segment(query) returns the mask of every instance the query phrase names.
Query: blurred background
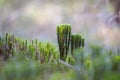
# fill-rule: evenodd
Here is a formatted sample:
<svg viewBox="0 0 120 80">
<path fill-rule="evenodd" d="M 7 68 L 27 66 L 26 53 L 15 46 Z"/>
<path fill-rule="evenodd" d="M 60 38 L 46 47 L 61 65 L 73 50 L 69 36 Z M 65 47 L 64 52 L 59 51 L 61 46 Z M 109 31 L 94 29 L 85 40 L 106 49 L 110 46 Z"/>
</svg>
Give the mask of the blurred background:
<svg viewBox="0 0 120 80">
<path fill-rule="evenodd" d="M 86 45 L 93 44 L 91 43 L 98 44 L 105 46 L 106 48 L 110 48 L 115 49 L 120 47 L 120 38 L 119 33 L 120 29 L 120 25 L 116 23 L 114 19 L 115 7 L 116 4 L 114 3 L 117 2 L 119 6 L 120 2 L 119 0 L 0 0 L 0 36 L 4 35 L 7 32 L 15 35 L 15 36 L 27 39 L 34 39 L 38 38 L 40 40 L 44 42 L 51 42 L 56 44 L 57 42 L 56 30 L 56 26 L 60 24 L 71 24 L 72 28 L 72 33 L 76 34 L 79 33 L 85 37 L 85 39 Z"/>
</svg>

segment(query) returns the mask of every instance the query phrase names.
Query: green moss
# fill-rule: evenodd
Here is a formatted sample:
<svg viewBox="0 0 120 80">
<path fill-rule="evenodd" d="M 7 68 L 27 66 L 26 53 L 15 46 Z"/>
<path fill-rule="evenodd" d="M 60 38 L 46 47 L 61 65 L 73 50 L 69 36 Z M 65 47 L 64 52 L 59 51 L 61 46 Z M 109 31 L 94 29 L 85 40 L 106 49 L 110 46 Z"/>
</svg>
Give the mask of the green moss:
<svg viewBox="0 0 120 80">
<path fill-rule="evenodd" d="M 69 48 L 71 36 L 71 25 L 67 24 L 62 24 L 58 26 L 57 27 L 57 35 L 58 39 L 57 37 L 58 41 L 59 48 L 60 54 L 60 59 L 65 60 L 67 56 Z"/>
</svg>

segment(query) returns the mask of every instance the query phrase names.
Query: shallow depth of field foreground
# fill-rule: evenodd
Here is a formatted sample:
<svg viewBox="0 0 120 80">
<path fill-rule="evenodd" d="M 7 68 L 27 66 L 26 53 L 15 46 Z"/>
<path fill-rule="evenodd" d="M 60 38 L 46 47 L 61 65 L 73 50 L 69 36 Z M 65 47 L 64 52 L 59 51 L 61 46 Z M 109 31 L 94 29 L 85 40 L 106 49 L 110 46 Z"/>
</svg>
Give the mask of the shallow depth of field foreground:
<svg viewBox="0 0 120 80">
<path fill-rule="evenodd" d="M 120 30 L 120 0 L 33 0 L 10 0 L 8 1 L 4 0 L 0 0 L 0 80 L 120 80 L 120 38 L 119 34 Z"/>
</svg>

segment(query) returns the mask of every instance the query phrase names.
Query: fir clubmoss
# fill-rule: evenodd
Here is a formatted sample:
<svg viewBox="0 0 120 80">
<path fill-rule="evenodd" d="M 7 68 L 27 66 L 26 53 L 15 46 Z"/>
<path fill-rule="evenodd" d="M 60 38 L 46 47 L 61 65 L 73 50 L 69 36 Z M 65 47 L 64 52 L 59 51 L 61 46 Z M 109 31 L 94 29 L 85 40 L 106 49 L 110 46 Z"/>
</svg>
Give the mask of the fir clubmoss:
<svg viewBox="0 0 120 80">
<path fill-rule="evenodd" d="M 71 25 L 66 24 L 62 24 L 62 25 L 57 26 L 57 32 L 58 42 L 60 53 L 60 59 L 65 60 L 66 57 L 68 53 L 70 43 L 71 33 Z"/>
</svg>

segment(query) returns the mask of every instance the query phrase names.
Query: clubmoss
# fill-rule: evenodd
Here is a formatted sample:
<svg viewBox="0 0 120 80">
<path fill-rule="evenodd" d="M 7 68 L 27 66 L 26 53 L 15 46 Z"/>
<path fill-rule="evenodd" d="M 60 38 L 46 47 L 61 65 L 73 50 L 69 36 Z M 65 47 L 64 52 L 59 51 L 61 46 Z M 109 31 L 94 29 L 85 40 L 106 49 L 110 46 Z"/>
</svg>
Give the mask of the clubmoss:
<svg viewBox="0 0 120 80">
<path fill-rule="evenodd" d="M 71 35 L 71 25 L 67 24 L 62 24 L 58 26 L 57 27 L 57 32 L 58 42 L 60 54 L 60 59 L 65 60 L 68 53 L 70 43 Z"/>
</svg>

